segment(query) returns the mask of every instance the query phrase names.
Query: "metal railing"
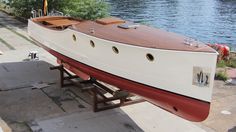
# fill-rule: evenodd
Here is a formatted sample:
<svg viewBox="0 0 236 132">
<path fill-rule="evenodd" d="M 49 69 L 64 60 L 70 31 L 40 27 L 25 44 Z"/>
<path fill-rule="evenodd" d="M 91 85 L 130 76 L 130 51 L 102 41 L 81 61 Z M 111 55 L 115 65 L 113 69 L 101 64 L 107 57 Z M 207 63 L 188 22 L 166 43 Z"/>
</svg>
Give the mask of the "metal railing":
<svg viewBox="0 0 236 132">
<path fill-rule="evenodd" d="M 42 9 L 37 9 L 39 10 L 33 10 L 31 11 L 32 17 L 31 18 L 41 17 L 44 16 L 43 13 Z M 52 11 L 48 13 L 47 11 L 47 16 L 71 16 L 67 14 L 64 15 L 64 13 L 59 11 L 53 10 Z"/>
</svg>

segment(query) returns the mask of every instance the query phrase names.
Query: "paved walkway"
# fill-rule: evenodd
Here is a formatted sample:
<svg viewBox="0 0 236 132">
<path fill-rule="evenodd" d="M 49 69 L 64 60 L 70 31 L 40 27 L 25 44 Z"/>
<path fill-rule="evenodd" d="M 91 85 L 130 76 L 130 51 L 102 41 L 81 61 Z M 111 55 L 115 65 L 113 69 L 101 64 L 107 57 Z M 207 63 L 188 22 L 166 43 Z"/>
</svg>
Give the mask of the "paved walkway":
<svg viewBox="0 0 236 132">
<path fill-rule="evenodd" d="M 236 68 L 231 68 L 227 70 L 227 75 L 228 73 L 229 78 L 236 79 Z"/>
<path fill-rule="evenodd" d="M 3 55 L 0 55 L 0 115 L 10 126 L 15 132 L 26 132 L 43 130 L 45 132 L 58 132 L 63 131 L 74 132 L 81 131 L 85 132 L 96 131 L 111 132 L 109 131 L 135 132 L 139 131 L 156 132 L 158 131 L 169 132 L 177 131 L 186 132 L 220 131 L 219 132 L 231 130 L 234 131 L 234 126 L 236 126 L 236 107 L 235 103 L 236 97 L 236 86 L 226 86 L 222 81 L 215 81 L 215 87 L 213 93 L 213 100 L 211 113 L 208 119 L 201 123 L 195 123 L 187 121 L 163 110 L 147 102 L 137 104 L 115 109 L 97 113 L 92 113 L 90 94 L 82 93 L 78 88 L 73 86 L 61 89 L 58 82 L 59 78 L 58 72 L 49 70 L 50 66 L 56 65 L 56 59 L 41 48 L 37 46 L 28 38 L 26 30 L 26 25 L 5 14 L 0 11 L 0 51 L 3 51 Z M 27 61 L 28 52 L 34 50 L 39 51 L 39 61 Z M 43 84 L 46 86 L 42 88 L 34 87 L 38 84 Z M 222 110 L 225 113 L 229 112 L 230 114 L 222 114 Z"/>
<path fill-rule="evenodd" d="M 227 83 L 231 85 L 235 85 L 236 87 L 236 68 L 230 68 L 228 69 L 227 70 L 227 74 L 229 78 L 229 80 L 227 80 Z"/>
</svg>

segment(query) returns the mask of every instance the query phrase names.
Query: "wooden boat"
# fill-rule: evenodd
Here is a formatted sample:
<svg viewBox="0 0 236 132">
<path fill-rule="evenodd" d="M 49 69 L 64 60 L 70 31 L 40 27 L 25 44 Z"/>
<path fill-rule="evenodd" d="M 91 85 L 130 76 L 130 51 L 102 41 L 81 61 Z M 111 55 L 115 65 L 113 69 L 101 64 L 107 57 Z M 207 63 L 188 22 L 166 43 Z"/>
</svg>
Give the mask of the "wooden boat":
<svg viewBox="0 0 236 132">
<path fill-rule="evenodd" d="M 60 60 L 76 68 L 83 73 L 99 80 L 115 86 L 121 89 L 134 93 L 143 97 L 150 102 L 172 113 L 189 120 L 194 121 L 201 121 L 207 118 L 209 112 L 213 86 L 217 56 L 216 51 L 202 43 L 180 35 L 142 25 L 138 25 L 116 18 L 105 18 L 94 21 L 85 21 L 67 17 L 44 16 L 46 17 L 31 18 L 28 22 L 28 34 L 45 49 Z"/>
</svg>

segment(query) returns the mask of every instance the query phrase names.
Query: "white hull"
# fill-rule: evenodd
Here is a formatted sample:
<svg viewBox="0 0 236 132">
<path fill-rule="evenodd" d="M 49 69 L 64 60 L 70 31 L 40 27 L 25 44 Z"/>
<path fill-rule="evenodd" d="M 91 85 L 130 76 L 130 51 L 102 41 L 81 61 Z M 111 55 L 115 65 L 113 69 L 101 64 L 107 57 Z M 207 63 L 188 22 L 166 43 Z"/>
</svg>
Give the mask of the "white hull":
<svg viewBox="0 0 236 132">
<path fill-rule="evenodd" d="M 62 31 L 58 31 L 46 28 L 43 27 L 29 20 L 28 27 L 29 35 L 37 41 L 54 50 L 68 57 L 90 66 L 112 74 L 120 77 L 150 86 L 182 95 L 208 102 L 211 102 L 211 98 L 216 65 L 217 53 L 197 52 L 181 51 L 147 48 L 114 42 L 98 38 L 73 30 L 69 28 Z M 208 83 L 207 85 L 198 85 L 195 81 L 198 71 L 200 69 L 205 73 L 209 74 Z M 146 57 L 147 52 L 154 56 L 154 61 L 149 61 Z M 113 45 L 119 49 L 119 54 L 115 54 L 112 49 Z M 94 48 L 89 44 L 91 39 L 95 44 Z M 77 40 L 73 41 L 73 34 L 76 36 Z"/>
</svg>

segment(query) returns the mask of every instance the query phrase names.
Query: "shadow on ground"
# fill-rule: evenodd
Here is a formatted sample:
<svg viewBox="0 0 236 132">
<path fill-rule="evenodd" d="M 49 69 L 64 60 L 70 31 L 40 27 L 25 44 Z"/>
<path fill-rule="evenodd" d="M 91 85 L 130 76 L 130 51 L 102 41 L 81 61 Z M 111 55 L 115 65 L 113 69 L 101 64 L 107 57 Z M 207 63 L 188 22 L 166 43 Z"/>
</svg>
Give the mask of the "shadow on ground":
<svg viewBox="0 0 236 132">
<path fill-rule="evenodd" d="M 84 132 L 97 131 L 131 131 L 144 131 L 120 109 L 110 110 L 97 113 L 92 112 L 91 103 L 91 96 L 87 93 L 82 93 L 78 87 L 73 86 L 64 88 L 60 88 L 59 83 L 59 72 L 48 70 L 52 65 L 44 61 L 28 61 L 26 62 L 22 62 L 0 63 L 0 70 L 0 116 L 7 121 L 14 131 L 21 132 L 25 132 L 30 131 L 29 127 L 35 131 L 44 130 L 52 132 L 53 131 L 61 132 L 66 131 L 75 132 L 79 130 Z M 39 83 L 42 87 L 37 87 Z"/>
</svg>

